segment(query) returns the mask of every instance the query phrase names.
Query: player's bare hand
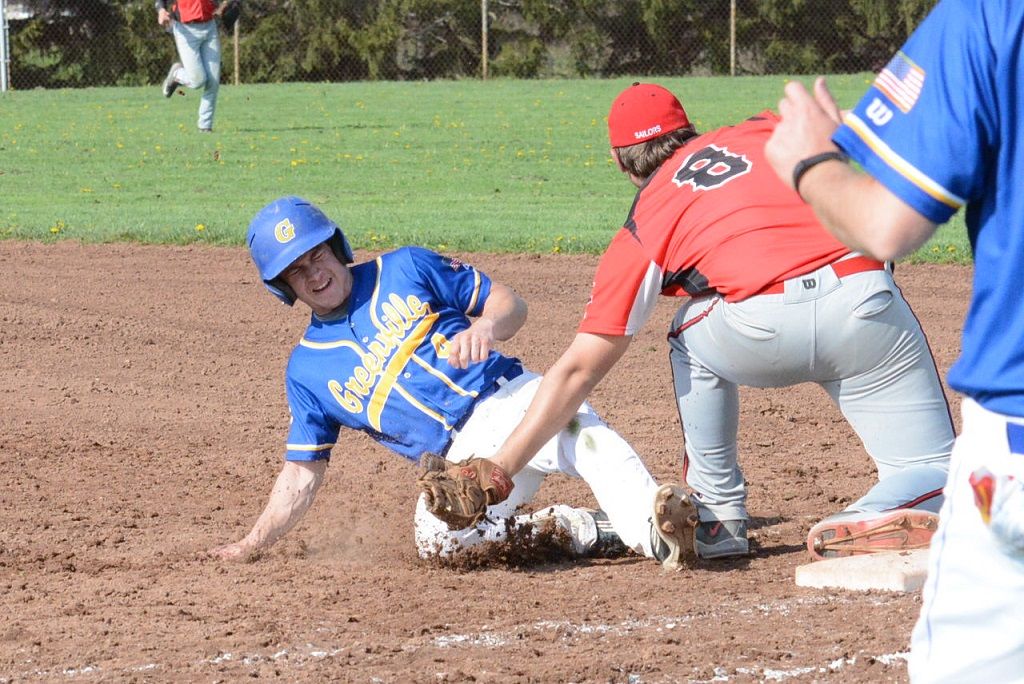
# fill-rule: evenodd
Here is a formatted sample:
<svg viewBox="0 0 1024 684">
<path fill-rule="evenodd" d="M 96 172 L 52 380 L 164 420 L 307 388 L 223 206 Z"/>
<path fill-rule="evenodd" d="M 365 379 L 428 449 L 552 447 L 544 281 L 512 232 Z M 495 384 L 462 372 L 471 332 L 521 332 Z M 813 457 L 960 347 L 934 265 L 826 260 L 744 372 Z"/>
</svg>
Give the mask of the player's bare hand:
<svg viewBox="0 0 1024 684">
<path fill-rule="evenodd" d="M 779 103 L 780 121 L 765 146 L 765 153 L 774 170 L 787 185 L 792 186 L 792 171 L 799 161 L 820 153 L 839 149 L 831 142 L 831 136 L 841 122 L 841 113 L 823 78 L 819 77 L 815 80 L 813 96 L 799 81 L 791 81 L 785 86 L 784 97 Z"/>
<path fill-rule="evenodd" d="M 207 552 L 209 556 L 220 560 L 235 561 L 244 561 L 249 559 L 255 550 L 252 547 L 244 541 L 222 545 L 212 548 Z"/>
<path fill-rule="evenodd" d="M 816 77 L 813 88 L 815 100 L 820 107 L 832 120 L 837 127 L 841 124 L 844 112 L 840 110 L 836 101 L 828 88 L 825 77 Z"/>
<path fill-rule="evenodd" d="M 166 9 L 162 7 L 158 9 L 158 24 L 166 28 L 171 25 L 171 15 Z"/>
<path fill-rule="evenodd" d="M 467 368 L 471 365 L 485 360 L 494 347 L 495 341 L 493 322 L 486 318 L 477 318 L 469 328 L 459 333 L 450 341 L 448 362 L 451 366 L 461 369 Z"/>
</svg>

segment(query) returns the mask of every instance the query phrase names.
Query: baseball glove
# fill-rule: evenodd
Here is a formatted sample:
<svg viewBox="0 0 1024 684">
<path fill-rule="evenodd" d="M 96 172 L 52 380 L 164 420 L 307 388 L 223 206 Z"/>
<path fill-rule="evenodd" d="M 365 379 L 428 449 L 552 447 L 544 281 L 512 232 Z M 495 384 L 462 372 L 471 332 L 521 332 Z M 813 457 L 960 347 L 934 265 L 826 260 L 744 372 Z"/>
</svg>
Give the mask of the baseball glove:
<svg viewBox="0 0 1024 684">
<path fill-rule="evenodd" d="M 416 483 L 425 495 L 425 502 L 429 512 L 447 524 L 450 530 L 459 530 L 474 526 L 485 518 L 487 507 L 505 501 L 512 490 L 514 484 L 505 471 L 488 459 L 473 458 L 458 464 L 449 463 L 442 458 L 426 452 L 420 459 L 420 473 Z"/>
<path fill-rule="evenodd" d="M 228 33 L 233 32 L 236 23 L 241 15 L 242 5 L 240 0 L 228 0 L 221 15 L 221 19 L 224 30 Z"/>
</svg>

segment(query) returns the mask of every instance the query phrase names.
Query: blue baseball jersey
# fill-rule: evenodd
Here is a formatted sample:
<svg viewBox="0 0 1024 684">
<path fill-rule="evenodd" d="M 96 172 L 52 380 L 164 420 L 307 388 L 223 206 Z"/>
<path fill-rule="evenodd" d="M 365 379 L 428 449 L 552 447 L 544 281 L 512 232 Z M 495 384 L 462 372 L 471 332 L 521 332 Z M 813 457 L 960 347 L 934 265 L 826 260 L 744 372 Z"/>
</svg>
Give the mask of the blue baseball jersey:
<svg viewBox="0 0 1024 684">
<path fill-rule="evenodd" d="M 1024 3 L 1020 0 L 941 0 L 884 70 L 832 138 L 841 148 L 895 194 L 932 222 L 943 223 L 966 203 L 966 223 L 975 262 L 972 298 L 963 333 L 961 356 L 949 373 L 950 385 L 994 412 L 1024 417 L 1024 191 L 1024 141 L 1019 140 L 1024 119 L 1024 69 Z"/>
<path fill-rule="evenodd" d="M 480 315 L 492 285 L 486 275 L 467 265 L 421 248 L 405 247 L 352 267 L 353 283 L 346 314 L 337 320 L 322 320 L 315 315 L 289 360 L 286 373 L 286 391 L 292 419 L 285 458 L 302 462 L 328 458 L 342 427 L 361 430 L 402 456 L 415 460 L 424 452 L 444 453 L 452 437 L 452 431 L 471 411 L 474 403 L 494 389 L 499 378 L 520 367 L 518 360 L 492 351 L 486 360 L 459 370 L 447 363 L 450 339 L 470 326 L 469 316 Z"/>
</svg>

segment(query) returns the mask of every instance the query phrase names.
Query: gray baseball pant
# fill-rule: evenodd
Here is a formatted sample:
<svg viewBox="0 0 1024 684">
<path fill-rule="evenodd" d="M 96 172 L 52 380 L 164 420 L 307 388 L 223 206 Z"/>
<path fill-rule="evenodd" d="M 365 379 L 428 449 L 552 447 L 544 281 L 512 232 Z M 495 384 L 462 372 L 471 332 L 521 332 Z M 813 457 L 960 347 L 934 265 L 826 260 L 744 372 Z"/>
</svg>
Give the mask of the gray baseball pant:
<svg viewBox="0 0 1024 684">
<path fill-rule="evenodd" d="M 738 386 L 779 388 L 812 381 L 824 389 L 850 423 L 877 467 L 879 481 L 845 510 L 882 511 L 904 506 L 939 511 L 954 435 L 949 408 L 924 333 L 888 270 L 856 273 L 840 279 L 828 265 L 818 271 L 786 281 L 784 294 L 759 295 L 731 304 L 716 295 L 689 300 L 677 311 L 669 339 L 674 384 L 685 438 L 686 481 L 696 492 L 695 501 L 703 521 L 747 519 L 745 482 L 736 456 L 739 415 Z"/>
</svg>

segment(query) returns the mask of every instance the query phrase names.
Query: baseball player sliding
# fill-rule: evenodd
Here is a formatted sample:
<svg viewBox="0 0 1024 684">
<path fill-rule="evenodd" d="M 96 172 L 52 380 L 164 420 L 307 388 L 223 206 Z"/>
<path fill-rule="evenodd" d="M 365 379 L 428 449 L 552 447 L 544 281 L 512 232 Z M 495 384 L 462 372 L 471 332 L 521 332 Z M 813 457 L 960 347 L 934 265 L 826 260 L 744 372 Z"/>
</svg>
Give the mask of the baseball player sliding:
<svg viewBox="0 0 1024 684">
<path fill-rule="evenodd" d="M 616 543 L 671 565 L 693 549 L 682 548 L 676 538 L 696 519 L 679 486 L 658 487 L 631 447 L 584 403 L 511 475 L 481 459 L 469 460 L 474 453 L 492 453 L 520 420 L 541 380 L 517 361 L 494 350 L 496 342 L 510 339 L 526 321 L 526 304 L 512 290 L 465 264 L 416 247 L 402 248 L 357 265 L 341 229 L 315 206 L 297 197 L 284 197 L 263 208 L 251 222 L 246 241 L 265 286 L 287 305 L 299 299 L 312 309 L 310 324 L 290 357 L 285 378 L 291 418 L 283 467 L 264 510 L 249 533 L 240 541 L 211 549 L 212 555 L 226 559 L 243 558 L 270 546 L 296 524 L 311 506 L 333 452 L 352 456 L 339 442 L 342 428 L 362 431 L 401 456 L 417 461 L 425 453 L 442 454 L 460 476 L 475 475 L 481 487 L 453 489 L 443 461 L 423 475 L 415 516 L 415 538 L 419 556 L 448 555 L 460 548 L 505 538 L 506 520 L 533 497 L 546 474 L 558 472 L 583 479 L 591 486 L 601 511 L 559 505 L 533 516 L 519 516 L 519 523 L 549 517 L 569 534 L 579 555 L 603 553 Z"/>
<path fill-rule="evenodd" d="M 624 353 L 653 310 L 658 293 L 682 298 L 668 335 L 673 380 L 685 438 L 684 477 L 700 516 L 694 548 L 705 559 L 748 554 L 746 491 L 737 456 L 738 386 L 779 387 L 815 382 L 837 403 L 877 466 L 879 481 L 859 500 L 811 528 L 807 549 L 814 558 L 927 546 L 935 529 L 954 436 L 949 411 L 924 334 L 885 264 L 854 253 L 826 232 L 795 191 L 781 182 L 764 158 L 763 147 L 779 118 L 768 110 L 736 125 L 698 135 L 676 97 L 660 85 L 634 84 L 615 98 L 608 119 L 612 158 L 639 190 L 622 229 L 614 236 L 598 267 L 591 296 L 575 340 L 545 376 L 522 423 L 490 460 L 513 474 L 570 418 L 580 403 Z"/>
</svg>

